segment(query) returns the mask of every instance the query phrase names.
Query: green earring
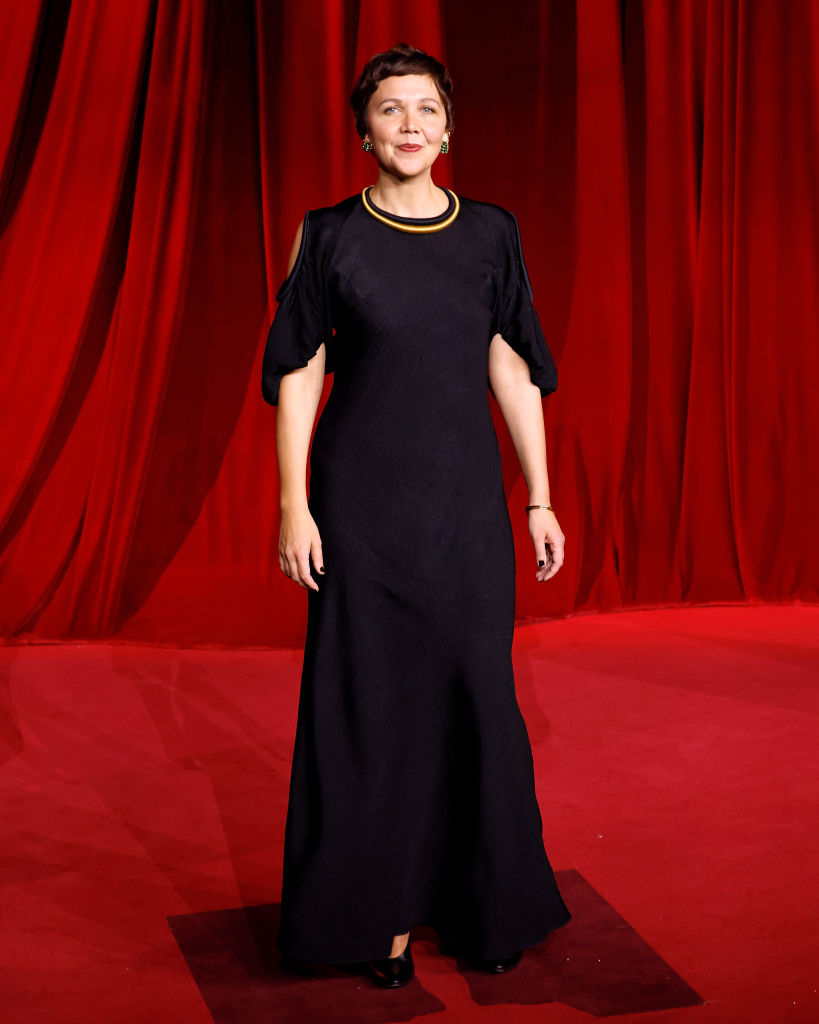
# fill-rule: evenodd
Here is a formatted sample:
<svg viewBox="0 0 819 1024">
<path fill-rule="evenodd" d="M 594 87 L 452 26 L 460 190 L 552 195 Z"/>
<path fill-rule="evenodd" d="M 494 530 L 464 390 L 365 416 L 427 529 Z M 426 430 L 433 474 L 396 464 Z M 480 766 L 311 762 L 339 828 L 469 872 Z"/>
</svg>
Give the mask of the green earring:
<svg viewBox="0 0 819 1024">
<path fill-rule="evenodd" d="M 448 141 L 445 137 L 442 141 L 440 149 L 441 153 L 447 154 L 449 150 L 449 145 Z"/>
<path fill-rule="evenodd" d="M 373 148 L 372 142 L 368 139 L 365 139 L 362 143 L 362 149 L 366 152 L 371 152 Z"/>
</svg>

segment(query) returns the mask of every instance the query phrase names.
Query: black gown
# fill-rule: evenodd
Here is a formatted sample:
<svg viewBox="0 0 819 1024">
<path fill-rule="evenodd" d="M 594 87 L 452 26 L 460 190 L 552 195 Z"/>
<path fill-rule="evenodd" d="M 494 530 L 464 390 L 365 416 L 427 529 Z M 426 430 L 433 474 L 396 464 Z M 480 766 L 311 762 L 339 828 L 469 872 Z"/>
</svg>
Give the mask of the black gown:
<svg viewBox="0 0 819 1024">
<path fill-rule="evenodd" d="M 280 949 L 300 958 L 326 963 L 359 962 L 389 956 L 393 937 L 423 923 L 484 958 L 502 957 L 536 943 L 569 919 L 544 848 L 528 732 L 516 699 L 511 654 L 515 609 L 515 552 L 488 392 L 488 347 L 496 331 L 528 362 L 531 378 L 545 396 L 557 387 L 556 369 L 535 311 L 516 218 L 500 206 L 449 194 L 449 209 L 438 218 L 399 218 L 372 205 L 367 191 L 307 213 L 297 262 L 277 293 L 278 306 L 263 356 L 262 391 L 265 401 L 277 405 L 281 376 L 307 363 L 323 341 L 334 384 L 315 428 L 310 458 L 308 506 L 320 532 L 325 574 L 310 565 L 319 590 L 308 589 L 307 628 L 285 832 Z"/>
</svg>

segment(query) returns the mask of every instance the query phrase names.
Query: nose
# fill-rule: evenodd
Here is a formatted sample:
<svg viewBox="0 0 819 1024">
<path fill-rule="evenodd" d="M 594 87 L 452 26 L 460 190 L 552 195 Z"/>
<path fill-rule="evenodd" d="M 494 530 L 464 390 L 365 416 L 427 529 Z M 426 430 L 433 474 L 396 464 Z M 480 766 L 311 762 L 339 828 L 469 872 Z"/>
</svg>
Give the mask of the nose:
<svg viewBox="0 0 819 1024">
<path fill-rule="evenodd" d="M 413 132 L 418 131 L 414 125 L 413 115 L 408 111 L 405 116 L 403 125 L 403 129 L 406 131 Z"/>
</svg>

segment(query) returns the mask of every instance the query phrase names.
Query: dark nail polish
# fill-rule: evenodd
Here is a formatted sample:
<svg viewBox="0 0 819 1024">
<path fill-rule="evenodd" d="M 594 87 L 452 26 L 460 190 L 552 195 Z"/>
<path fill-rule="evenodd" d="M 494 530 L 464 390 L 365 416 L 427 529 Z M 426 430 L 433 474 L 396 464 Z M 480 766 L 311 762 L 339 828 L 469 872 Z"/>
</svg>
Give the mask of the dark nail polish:
<svg viewBox="0 0 819 1024">
<path fill-rule="evenodd" d="M 319 570 L 320 572 L 324 573 L 325 571 L 324 566 L 321 566 Z"/>
<path fill-rule="evenodd" d="M 543 560 L 538 560 L 538 565 L 539 567 L 543 567 L 545 565 L 545 561 Z"/>
</svg>

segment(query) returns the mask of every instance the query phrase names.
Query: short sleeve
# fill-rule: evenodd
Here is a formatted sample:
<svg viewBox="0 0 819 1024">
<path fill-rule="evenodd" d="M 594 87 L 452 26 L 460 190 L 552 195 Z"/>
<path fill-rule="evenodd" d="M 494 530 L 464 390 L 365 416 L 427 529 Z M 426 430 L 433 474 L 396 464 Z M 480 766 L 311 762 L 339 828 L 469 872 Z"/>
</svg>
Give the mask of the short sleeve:
<svg viewBox="0 0 819 1024">
<path fill-rule="evenodd" d="M 323 342 L 328 342 L 332 335 L 330 305 L 317 229 L 308 210 L 305 215 L 300 246 L 293 268 L 280 287 L 275 297 L 278 304 L 266 341 L 262 370 L 262 397 L 272 405 L 278 405 L 280 381 L 288 372 L 307 365 Z M 331 348 L 328 344 L 325 373 L 333 371 Z"/>
<path fill-rule="evenodd" d="M 510 346 L 529 364 L 531 381 L 538 386 L 542 395 L 547 395 L 557 389 L 557 369 L 543 334 L 538 315 L 533 304 L 533 294 L 523 254 L 518 223 L 514 214 L 506 210 L 508 220 L 505 232 L 501 268 L 501 282 L 499 288 L 492 336 L 499 332 Z"/>
</svg>

